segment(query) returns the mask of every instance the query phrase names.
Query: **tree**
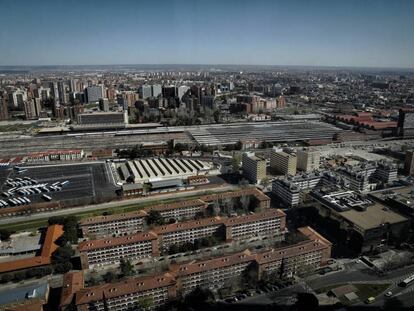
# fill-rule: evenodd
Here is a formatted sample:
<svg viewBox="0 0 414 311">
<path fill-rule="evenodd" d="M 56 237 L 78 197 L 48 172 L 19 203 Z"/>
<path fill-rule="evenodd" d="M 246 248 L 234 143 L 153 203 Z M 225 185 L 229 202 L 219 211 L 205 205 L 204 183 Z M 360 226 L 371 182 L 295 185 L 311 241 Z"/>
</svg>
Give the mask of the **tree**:
<svg viewBox="0 0 414 311">
<path fill-rule="evenodd" d="M 245 212 L 248 211 L 248 210 L 250 206 L 251 201 L 250 196 L 244 195 L 240 197 L 240 203 L 241 207 Z"/>
<path fill-rule="evenodd" d="M 69 272 L 73 267 L 70 261 L 66 262 L 57 264 L 54 265 L 54 269 L 55 273 L 59 273 L 61 274 Z"/>
<path fill-rule="evenodd" d="M 143 186 L 143 192 L 146 194 L 151 191 L 151 187 L 152 188 L 151 184 L 147 183 L 144 183 Z"/>
<path fill-rule="evenodd" d="M 319 302 L 316 296 L 310 293 L 298 293 L 297 296 L 297 300 L 295 305 L 298 311 L 308 311 L 317 310 L 319 306 Z"/>
<path fill-rule="evenodd" d="M 11 235 L 11 232 L 9 230 L 5 229 L 0 229 L 0 241 L 10 240 L 9 239 Z"/>
<path fill-rule="evenodd" d="M 269 186 L 270 181 L 268 177 L 264 177 L 261 181 L 260 184 L 265 188 L 267 188 L 268 184 Z"/>
<path fill-rule="evenodd" d="M 64 262 L 69 262 L 74 254 L 74 250 L 69 246 L 62 246 L 64 247 L 59 247 L 52 255 L 52 263 L 57 264 L 66 263 Z"/>
<path fill-rule="evenodd" d="M 139 310 L 145 310 L 151 308 L 154 304 L 153 298 L 149 296 L 145 296 L 147 297 L 140 297 L 137 302 L 137 306 L 139 307 Z"/>
<path fill-rule="evenodd" d="M 239 140 L 234 146 L 234 150 L 241 150 L 243 146 L 242 142 Z"/>
<path fill-rule="evenodd" d="M 146 217 L 146 221 L 148 225 L 154 224 L 159 225 L 161 225 L 165 224 L 165 220 L 164 219 L 162 216 L 159 211 L 151 210 Z"/>
<path fill-rule="evenodd" d="M 189 307 L 193 307 L 201 305 L 207 302 L 213 301 L 214 299 L 214 295 L 211 291 L 211 290 L 197 286 L 194 290 L 185 297 L 185 305 Z"/>
<path fill-rule="evenodd" d="M 130 261 L 127 259 L 121 258 L 120 263 L 120 268 L 122 276 L 127 277 L 125 276 L 130 276 L 135 274 L 134 268 Z"/>
<path fill-rule="evenodd" d="M 110 283 L 117 279 L 117 278 L 116 274 L 112 271 L 108 271 L 103 277 L 103 278 L 106 283 Z"/>
<path fill-rule="evenodd" d="M 233 173 L 235 173 L 239 172 L 240 168 L 240 162 L 238 158 L 239 157 L 233 156 L 231 162 L 232 169 Z"/>
</svg>

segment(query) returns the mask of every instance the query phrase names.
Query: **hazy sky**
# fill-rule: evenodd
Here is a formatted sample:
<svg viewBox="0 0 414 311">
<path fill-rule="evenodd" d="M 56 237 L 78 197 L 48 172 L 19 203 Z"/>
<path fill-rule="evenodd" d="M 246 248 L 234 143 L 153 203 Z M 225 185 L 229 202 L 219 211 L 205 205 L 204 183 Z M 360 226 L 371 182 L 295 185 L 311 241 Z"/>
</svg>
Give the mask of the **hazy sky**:
<svg viewBox="0 0 414 311">
<path fill-rule="evenodd" d="M 169 1 L 151 0 L 74 1 L 66 0 L 0 0 L 0 65 L 145 64 L 250 64 L 391 67 L 414 67 L 414 0 L 283 0 L 220 0 L 173 0 Z"/>
</svg>

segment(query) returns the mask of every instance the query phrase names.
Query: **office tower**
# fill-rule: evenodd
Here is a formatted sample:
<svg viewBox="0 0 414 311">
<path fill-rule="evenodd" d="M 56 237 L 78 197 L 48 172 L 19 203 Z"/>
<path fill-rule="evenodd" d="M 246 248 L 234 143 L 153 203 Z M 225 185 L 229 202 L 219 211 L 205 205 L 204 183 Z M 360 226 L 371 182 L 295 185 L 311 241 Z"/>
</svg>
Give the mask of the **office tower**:
<svg viewBox="0 0 414 311">
<path fill-rule="evenodd" d="M 106 99 L 101 98 L 100 100 L 99 98 L 99 108 L 101 111 L 108 112 L 109 110 L 109 100 L 105 98 Z"/>
<path fill-rule="evenodd" d="M 103 98 L 102 87 L 103 86 L 90 86 L 85 89 L 85 95 L 87 104 L 88 103 L 98 102 L 99 100 L 99 99 Z"/>
<path fill-rule="evenodd" d="M 151 85 L 142 85 L 139 90 L 139 92 L 141 96 L 142 99 L 144 99 L 148 98 L 152 96 L 152 89 Z"/>
<path fill-rule="evenodd" d="M 27 120 L 34 119 L 38 118 L 40 114 L 41 110 L 41 100 L 37 98 L 32 98 L 34 99 L 29 99 L 28 101 L 24 102 L 24 105 L 25 117 Z"/>
<path fill-rule="evenodd" d="M 272 171 L 277 174 L 290 175 L 296 175 L 297 161 L 296 155 L 285 152 L 281 149 L 274 148 L 271 152 L 270 165 Z"/>
<path fill-rule="evenodd" d="M 1 98 L 0 99 L 0 120 L 6 120 L 9 118 L 8 107 L 8 98 L 7 93 L 3 93 Z"/>
<path fill-rule="evenodd" d="M 153 97 L 157 97 L 162 94 L 162 86 L 160 85 L 152 85 L 152 95 Z"/>
<path fill-rule="evenodd" d="M 405 172 L 407 175 L 414 176 L 414 150 L 410 150 L 406 152 L 405 161 L 405 167 L 404 165 Z"/>
<path fill-rule="evenodd" d="M 308 172 L 319 169 L 320 161 L 320 155 L 318 151 L 307 148 L 302 148 L 304 149 L 299 149 L 297 152 L 297 167 L 298 169 L 303 171 Z"/>
<path fill-rule="evenodd" d="M 259 183 L 266 175 L 266 162 L 264 159 L 257 156 L 253 152 L 243 153 L 242 164 L 243 175 L 251 182 L 254 183 Z"/>
</svg>

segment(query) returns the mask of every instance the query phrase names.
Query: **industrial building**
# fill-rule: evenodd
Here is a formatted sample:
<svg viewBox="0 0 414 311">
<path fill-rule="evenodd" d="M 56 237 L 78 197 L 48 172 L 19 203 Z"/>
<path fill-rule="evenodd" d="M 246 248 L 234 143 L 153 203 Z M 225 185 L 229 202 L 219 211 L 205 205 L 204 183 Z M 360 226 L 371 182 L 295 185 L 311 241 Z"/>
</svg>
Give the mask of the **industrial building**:
<svg viewBox="0 0 414 311">
<path fill-rule="evenodd" d="M 196 175 L 204 175 L 209 173 L 213 168 L 212 164 L 207 162 L 196 159 L 166 158 L 152 158 L 145 158 L 119 163 L 111 163 L 116 169 L 119 175 L 119 178 L 124 184 L 128 178 L 133 178 L 134 183 L 155 183 L 168 180 L 181 180 L 186 177 Z"/>
</svg>

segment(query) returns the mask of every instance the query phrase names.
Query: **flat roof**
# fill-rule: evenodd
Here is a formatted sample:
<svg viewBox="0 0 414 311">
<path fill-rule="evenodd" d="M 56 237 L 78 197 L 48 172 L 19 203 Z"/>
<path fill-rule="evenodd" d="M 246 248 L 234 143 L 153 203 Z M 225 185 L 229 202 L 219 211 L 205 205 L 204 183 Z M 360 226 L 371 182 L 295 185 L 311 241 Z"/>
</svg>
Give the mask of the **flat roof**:
<svg viewBox="0 0 414 311">
<path fill-rule="evenodd" d="M 372 229 L 377 227 L 385 223 L 393 224 L 408 221 L 408 219 L 394 212 L 385 206 L 377 202 L 372 205 L 368 206 L 365 211 L 359 211 L 352 209 L 339 213 L 341 217 L 345 219 L 366 230 Z"/>
</svg>

